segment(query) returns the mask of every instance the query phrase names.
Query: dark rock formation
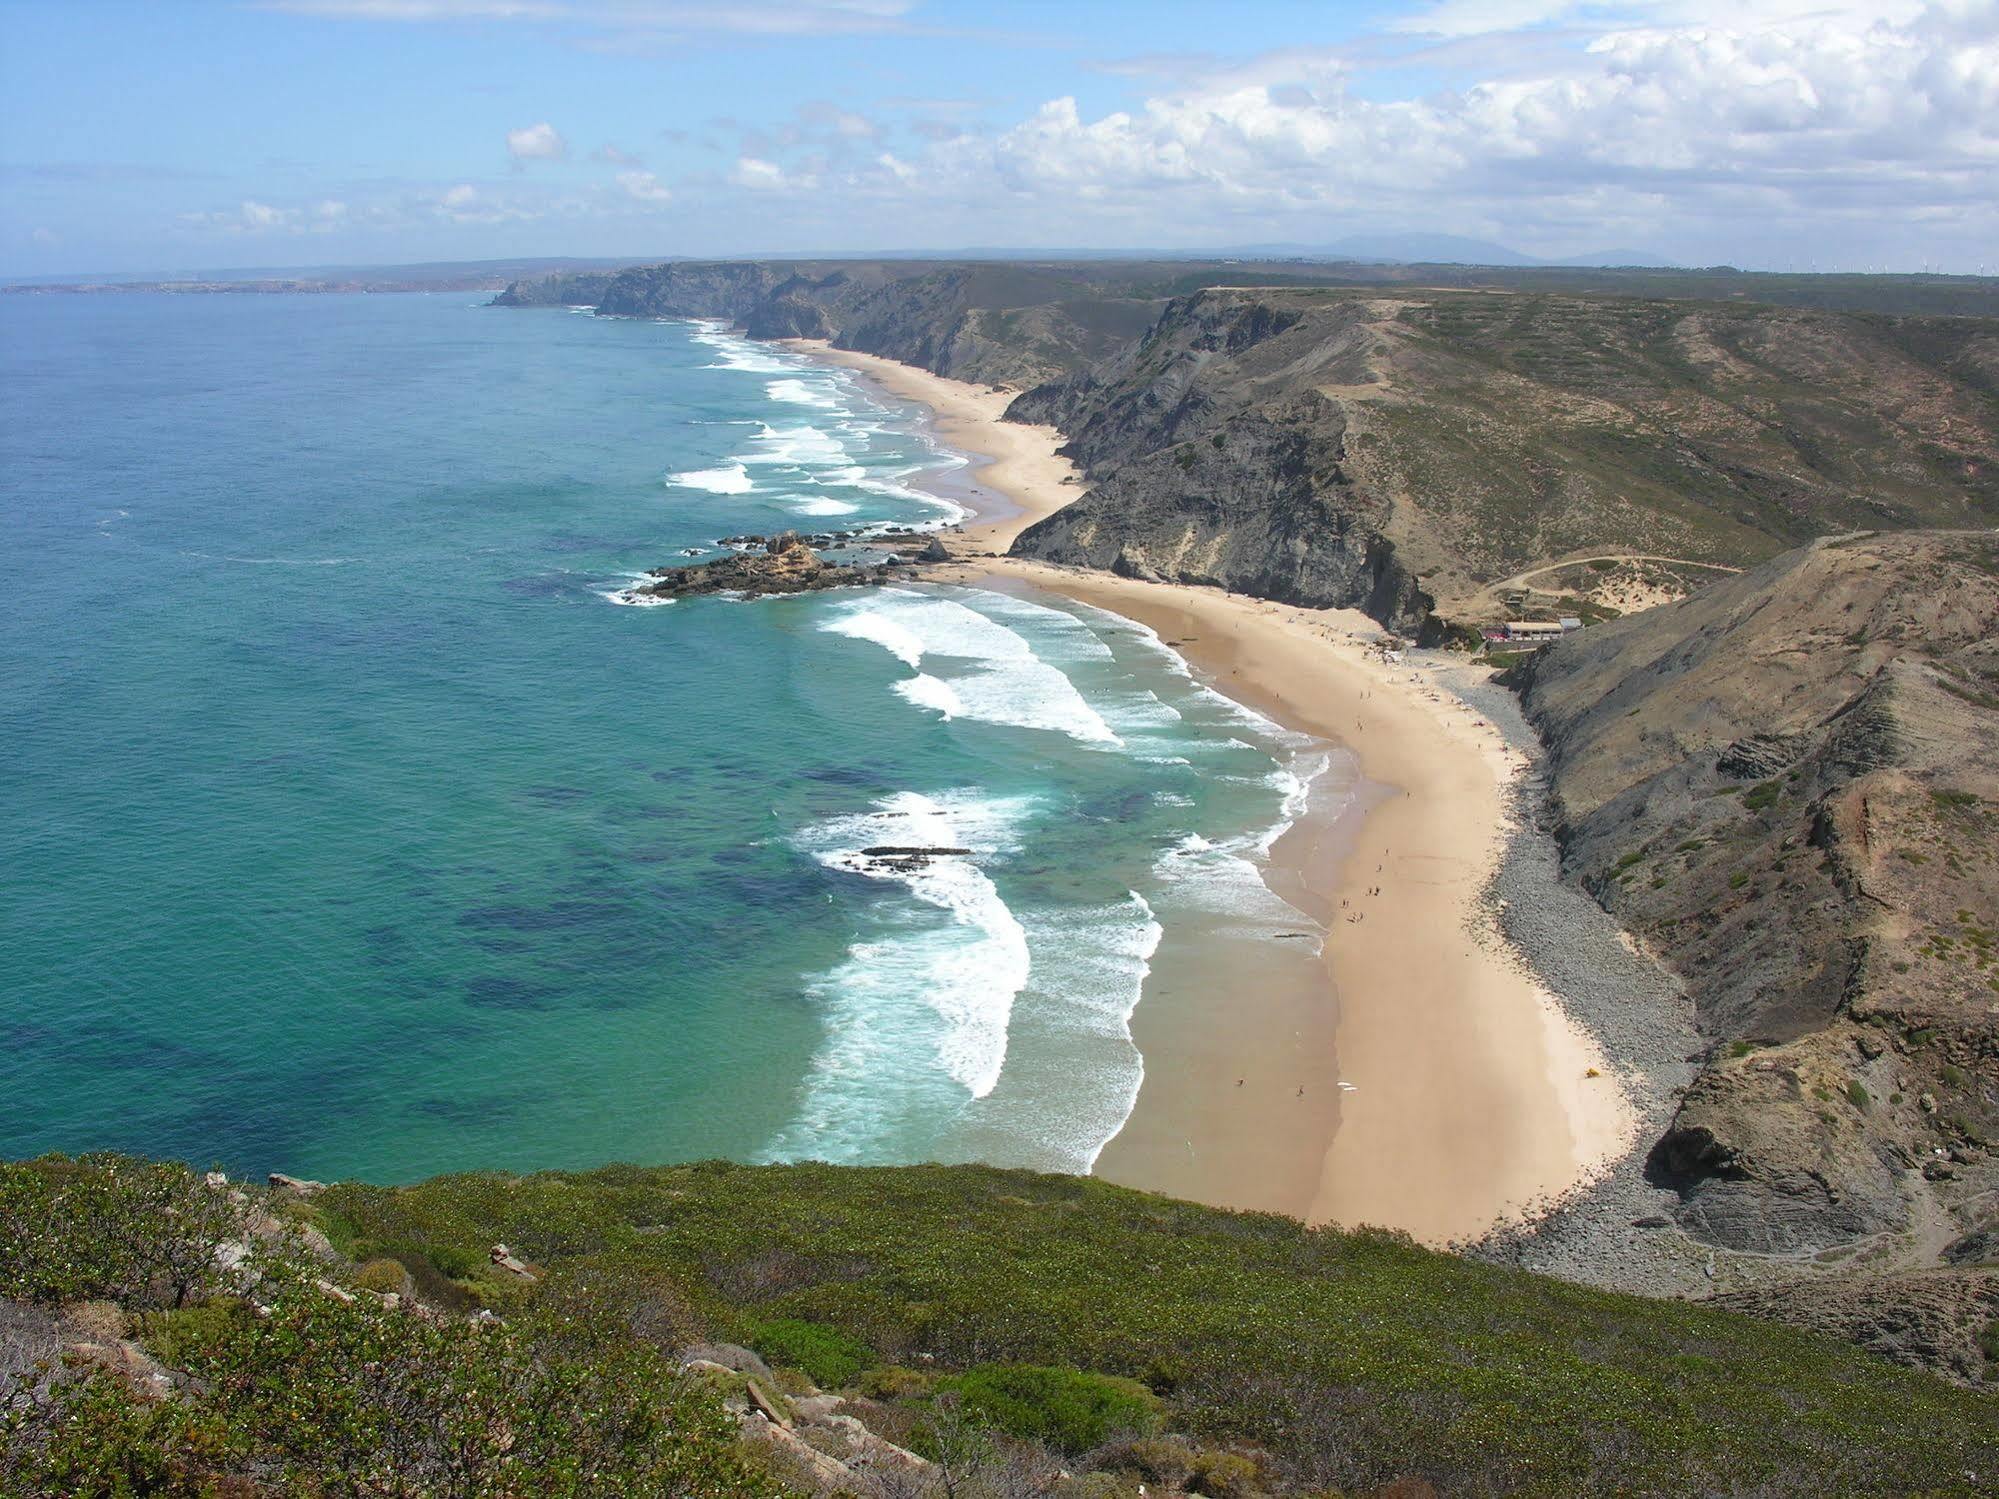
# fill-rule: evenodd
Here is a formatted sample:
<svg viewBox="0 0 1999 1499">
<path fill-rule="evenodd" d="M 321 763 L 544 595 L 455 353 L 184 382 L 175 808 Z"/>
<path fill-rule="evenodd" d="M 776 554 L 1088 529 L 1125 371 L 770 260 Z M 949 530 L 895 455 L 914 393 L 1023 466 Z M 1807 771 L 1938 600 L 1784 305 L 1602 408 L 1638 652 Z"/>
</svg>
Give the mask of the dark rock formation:
<svg viewBox="0 0 1999 1499">
<path fill-rule="evenodd" d="M 655 569 L 647 575 L 655 581 L 625 591 L 632 597 L 677 598 L 725 592 L 757 596 L 880 584 L 895 568 L 894 558 L 883 564 L 844 566 L 825 561 L 795 533 L 786 532 L 770 538 L 759 548 L 709 562 Z"/>
<path fill-rule="evenodd" d="M 1894 1362 L 1935 1370 L 1966 1384 L 1981 1384 L 1989 1378 L 1993 1364 L 1979 1343 L 1980 1331 L 1999 1320 L 1999 1276 L 1989 1272 L 1932 1270 L 1882 1276 L 1810 1277 L 1781 1286 L 1733 1293 L 1714 1298 L 1717 1305 L 1844 1338 Z"/>
<path fill-rule="evenodd" d="M 1380 527 L 1386 508 L 1348 483 L 1336 413 L 1322 413 L 1319 422 L 1283 410 L 1238 416 L 1212 437 L 1140 454 L 1109 469 L 1083 498 L 1030 528 L 1015 542 L 1014 555 L 1111 570 L 1126 576 L 1199 583 L 1311 607 L 1359 607 L 1391 627 L 1416 633 L 1427 619 L 1431 603 L 1400 563 Z"/>
<path fill-rule="evenodd" d="M 549 275 L 538 279 L 513 281 L 495 297 L 491 305 L 504 307 L 599 306 L 615 273 L 606 271 Z"/>
</svg>

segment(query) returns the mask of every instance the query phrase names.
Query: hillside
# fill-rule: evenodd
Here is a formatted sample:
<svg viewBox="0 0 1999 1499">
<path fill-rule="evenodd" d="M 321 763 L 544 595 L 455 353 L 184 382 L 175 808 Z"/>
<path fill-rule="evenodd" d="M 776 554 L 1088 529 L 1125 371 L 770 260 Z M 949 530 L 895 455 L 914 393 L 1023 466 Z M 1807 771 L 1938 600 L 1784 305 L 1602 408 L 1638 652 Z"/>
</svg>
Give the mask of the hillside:
<svg viewBox="0 0 1999 1499">
<path fill-rule="evenodd" d="M 1648 554 L 1729 568 L 1755 562 L 1813 536 L 1858 527 L 1964 526 L 1999 520 L 1999 326 L 1980 321 L 1924 320 L 1702 303 L 1412 291 L 1398 294 L 1216 289 L 1173 301 L 1147 336 L 1108 362 L 1022 396 L 1013 414 L 1060 427 L 1093 486 L 1080 501 L 1021 536 L 1020 555 L 1218 585 L 1310 605 L 1359 605 L 1394 628 L 1417 629 L 1434 613 L 1460 624 L 1503 618 L 1512 576 L 1559 559 L 1592 554 Z"/>
<path fill-rule="evenodd" d="M 1085 1180 L 982 1168 L 682 1167 L 444 1178 L 404 1188 L 282 1183 L 269 1191 L 113 1156 L 0 1165 L 0 1488 L 12 1493 L 614 1493 L 1132 1496 L 1193 1491 L 1225 1499 L 1287 1493 L 1973 1494 L 1999 1462 L 1999 1399 L 1880 1361 L 1835 1341 L 1706 1306 L 1623 1297 L 1430 1252 L 1391 1235 L 1312 1230 L 1278 1217 L 1225 1213 Z"/>
<path fill-rule="evenodd" d="M 1652 1156 L 1655 1177 L 1679 1191 L 1681 1226 L 1710 1244 L 1808 1272 L 1817 1261 L 1865 1271 L 1993 1262 L 1999 1133 L 1999 610 L 1999 536 L 1964 533 L 1854 536 L 1818 542 L 1668 606 L 1582 632 L 1521 668 L 1525 712 L 1544 736 L 1565 872 L 1586 885 L 1644 947 L 1684 978 L 1715 1055 Z M 1831 1326 L 1840 1316 L 1800 1288 L 1795 1309 Z"/>
</svg>

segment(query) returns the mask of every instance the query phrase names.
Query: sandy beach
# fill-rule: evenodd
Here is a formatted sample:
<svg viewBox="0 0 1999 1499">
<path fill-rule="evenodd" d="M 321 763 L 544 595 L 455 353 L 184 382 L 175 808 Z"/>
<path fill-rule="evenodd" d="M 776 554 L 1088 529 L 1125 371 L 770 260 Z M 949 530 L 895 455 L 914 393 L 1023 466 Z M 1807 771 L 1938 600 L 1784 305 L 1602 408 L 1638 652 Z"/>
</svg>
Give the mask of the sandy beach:
<svg viewBox="0 0 1999 1499">
<path fill-rule="evenodd" d="M 1016 534 L 1082 492 L 1053 429 L 999 421 L 1010 397 L 885 360 L 808 344 L 799 346 L 936 411 L 935 429 L 950 445 L 988 460 L 976 477 L 1016 508 L 946 534 L 961 563 L 926 574 L 993 586 L 1045 588 L 1152 628 L 1215 688 L 1289 727 L 1347 748 L 1363 777 L 1351 797 L 1322 797 L 1272 849 L 1266 881 L 1330 934 L 1304 982 L 1294 961 L 1263 974 L 1154 974 L 1132 1023 L 1146 1071 L 1136 1110 L 1096 1164 L 1107 1179 L 1219 1204 L 1284 1212 L 1310 1221 L 1389 1226 L 1436 1244 L 1471 1238 L 1584 1182 L 1629 1147 L 1637 1122 L 1620 1083 L 1596 1047 L 1504 938 L 1481 897 L 1506 845 L 1508 789 L 1526 763 L 1490 723 L 1427 680 L 1427 664 L 1381 651 L 1381 628 L 1356 610 L 1306 610 L 1205 588 L 1134 580 L 1000 557 Z"/>
</svg>

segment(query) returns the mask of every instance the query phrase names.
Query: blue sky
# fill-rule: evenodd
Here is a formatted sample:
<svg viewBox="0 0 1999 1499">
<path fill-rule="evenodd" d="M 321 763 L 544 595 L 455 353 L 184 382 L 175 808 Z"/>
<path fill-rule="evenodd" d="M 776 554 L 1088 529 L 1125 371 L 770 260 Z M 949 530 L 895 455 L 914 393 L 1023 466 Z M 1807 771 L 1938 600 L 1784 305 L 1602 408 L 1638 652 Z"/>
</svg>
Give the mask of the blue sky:
<svg viewBox="0 0 1999 1499">
<path fill-rule="evenodd" d="M 1004 246 L 1196 248 L 1412 232 L 1474 235 L 1553 257 L 1611 247 L 1646 249 L 1685 263 L 1999 271 L 1999 4 L 1988 0 L 1438 0 L 1374 5 L 996 0 L 244 0 L 7 0 L 0 65 L 0 275 L 572 255 L 724 254 Z"/>
</svg>

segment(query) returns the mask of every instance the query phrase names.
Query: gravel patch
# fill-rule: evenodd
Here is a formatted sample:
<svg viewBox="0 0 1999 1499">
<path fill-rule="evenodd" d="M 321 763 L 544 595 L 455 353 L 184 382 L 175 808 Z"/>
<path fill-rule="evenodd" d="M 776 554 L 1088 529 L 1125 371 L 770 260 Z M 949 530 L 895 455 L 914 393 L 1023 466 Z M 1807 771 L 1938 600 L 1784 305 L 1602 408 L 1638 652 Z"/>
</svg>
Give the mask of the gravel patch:
<svg viewBox="0 0 1999 1499">
<path fill-rule="evenodd" d="M 1494 681 L 1489 671 L 1440 652 L 1412 652 L 1410 658 L 1431 680 L 1492 722 L 1509 744 L 1534 761 L 1514 788 L 1514 831 L 1501 865 L 1484 893 L 1502 931 L 1571 1016 L 1596 1041 L 1640 1118 L 1634 1146 L 1599 1178 L 1554 1202 L 1525 1225 L 1500 1230 L 1460 1250 L 1470 1256 L 1606 1288 L 1659 1296 L 1707 1296 L 1714 1286 L 1712 1250 L 1686 1236 L 1671 1218 L 1679 1197 L 1647 1181 L 1644 1161 L 1672 1121 L 1680 1099 L 1699 1071 L 1706 1044 L 1695 1026 L 1693 1003 L 1676 979 L 1637 949 L 1609 914 L 1582 890 L 1562 881 L 1542 768 L 1543 750 L 1514 693 Z"/>
</svg>

